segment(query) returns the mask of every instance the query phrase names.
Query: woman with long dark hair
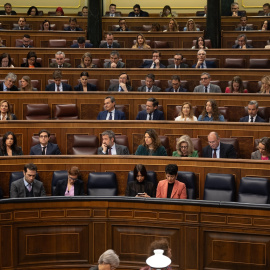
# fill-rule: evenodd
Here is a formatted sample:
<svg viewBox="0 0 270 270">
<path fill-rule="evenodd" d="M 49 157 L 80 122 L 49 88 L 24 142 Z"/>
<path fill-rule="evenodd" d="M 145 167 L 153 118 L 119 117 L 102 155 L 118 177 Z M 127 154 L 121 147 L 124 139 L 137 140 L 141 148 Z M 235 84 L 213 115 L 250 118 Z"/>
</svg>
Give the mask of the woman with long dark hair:
<svg viewBox="0 0 270 270">
<path fill-rule="evenodd" d="M 23 153 L 21 147 L 18 147 L 17 144 L 17 139 L 14 133 L 10 131 L 9 131 L 5 133 L 2 140 L 2 144 L 0 150 L 0 156 L 14 156 L 23 155 Z"/>
<path fill-rule="evenodd" d="M 220 121 L 224 122 L 225 120 L 223 115 L 219 114 L 218 107 L 218 106 L 215 100 L 207 100 L 204 107 L 202 114 L 199 116 L 198 121 Z"/>
</svg>

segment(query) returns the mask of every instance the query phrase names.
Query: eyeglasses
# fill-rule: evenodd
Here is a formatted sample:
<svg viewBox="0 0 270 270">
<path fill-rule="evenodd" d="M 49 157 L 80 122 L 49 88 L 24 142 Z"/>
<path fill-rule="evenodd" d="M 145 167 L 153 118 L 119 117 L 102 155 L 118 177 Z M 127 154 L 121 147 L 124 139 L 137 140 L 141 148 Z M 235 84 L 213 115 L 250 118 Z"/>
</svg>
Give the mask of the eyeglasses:
<svg viewBox="0 0 270 270">
<path fill-rule="evenodd" d="M 72 178 L 74 177 L 69 176 L 69 179 L 75 181 L 79 180 L 76 178 Z"/>
<path fill-rule="evenodd" d="M 182 59 L 180 58 L 174 58 L 174 60 L 179 61 Z"/>
<path fill-rule="evenodd" d="M 43 135 L 45 136 L 41 135 L 38 137 L 43 138 L 48 138 L 48 135 Z"/>
<path fill-rule="evenodd" d="M 206 80 L 210 78 L 207 77 L 202 77 L 201 80 Z"/>
</svg>

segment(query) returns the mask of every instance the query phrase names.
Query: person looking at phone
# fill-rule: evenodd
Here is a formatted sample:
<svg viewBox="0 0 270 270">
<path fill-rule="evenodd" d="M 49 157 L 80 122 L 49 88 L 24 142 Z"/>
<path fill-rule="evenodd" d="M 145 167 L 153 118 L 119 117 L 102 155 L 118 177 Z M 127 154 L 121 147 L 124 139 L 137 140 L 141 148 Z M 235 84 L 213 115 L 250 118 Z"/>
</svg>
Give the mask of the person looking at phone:
<svg viewBox="0 0 270 270">
<path fill-rule="evenodd" d="M 144 198 L 151 197 L 155 197 L 155 187 L 153 183 L 149 181 L 147 181 L 147 171 L 144 165 L 140 164 L 136 164 L 134 168 L 134 181 L 132 181 L 128 182 L 127 187 L 125 192 L 125 196 L 136 197 L 146 197 Z"/>
</svg>

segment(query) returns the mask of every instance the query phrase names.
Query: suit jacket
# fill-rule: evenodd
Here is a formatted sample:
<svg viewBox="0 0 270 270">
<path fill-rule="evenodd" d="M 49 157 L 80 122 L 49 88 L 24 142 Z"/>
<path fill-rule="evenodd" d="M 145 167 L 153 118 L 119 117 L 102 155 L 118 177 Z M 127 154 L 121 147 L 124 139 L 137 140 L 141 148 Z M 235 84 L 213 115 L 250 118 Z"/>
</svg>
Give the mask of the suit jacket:
<svg viewBox="0 0 270 270">
<path fill-rule="evenodd" d="M 0 15 L 6 15 L 6 14 L 5 10 L 1 10 L 0 13 Z M 12 15 L 17 15 L 16 11 L 13 11 L 12 9 L 11 14 Z"/>
<path fill-rule="evenodd" d="M 164 120 L 164 113 L 161 111 L 157 109 L 154 112 L 153 116 L 153 120 Z M 142 110 L 144 111 L 140 111 L 137 116 L 136 119 L 137 120 L 146 120 L 147 118 L 147 114 L 146 110 Z"/>
<path fill-rule="evenodd" d="M 249 116 L 245 116 L 245 117 L 240 118 L 239 122 L 248 122 L 249 120 Z M 257 114 L 255 121 L 256 122 L 265 122 L 265 120 L 259 116 Z"/>
<path fill-rule="evenodd" d="M 123 62 L 119 61 L 118 62 L 116 68 L 125 68 L 125 64 Z M 105 63 L 104 64 L 104 68 L 111 68 L 111 62 L 110 61 Z"/>
<path fill-rule="evenodd" d="M 71 27 L 69 26 L 67 27 L 66 28 L 65 26 L 64 31 L 82 31 L 84 30 L 78 27 L 74 28 L 77 30 L 71 30 Z"/>
<path fill-rule="evenodd" d="M 65 196 L 65 192 L 67 188 L 68 180 L 69 179 L 64 179 L 62 180 L 58 180 L 57 183 L 56 188 L 54 192 L 53 196 Z M 84 185 L 83 181 L 78 179 L 74 184 L 74 196 L 83 196 L 84 194 Z"/>
<path fill-rule="evenodd" d="M 116 31 L 123 31 L 121 29 L 123 28 L 120 27 L 116 28 L 115 32 Z M 126 29 L 124 32 L 129 31 L 131 30 L 127 28 Z"/>
<path fill-rule="evenodd" d="M 61 155 L 60 149 L 59 148 L 57 144 L 55 144 L 48 142 L 48 143 L 46 151 L 46 155 Z M 36 145 L 31 147 L 30 151 L 30 155 L 42 155 L 42 149 L 40 143 L 39 143 Z"/>
<path fill-rule="evenodd" d="M 246 32 L 247 31 L 253 30 L 253 28 L 249 26 L 244 27 L 246 28 Z M 242 31 L 242 26 L 240 26 L 235 29 L 237 31 Z"/>
<path fill-rule="evenodd" d="M 88 83 L 87 84 L 87 91 L 97 91 L 96 85 L 95 85 Z M 83 91 L 83 87 L 81 83 L 79 84 L 78 85 L 74 87 L 74 91 Z"/>
<path fill-rule="evenodd" d="M 63 64 L 63 68 L 71 68 L 71 64 L 69 63 L 64 62 Z M 56 68 L 58 68 L 58 64 L 56 62 L 54 63 L 50 63 L 49 67 Z"/>
<path fill-rule="evenodd" d="M 262 156 L 259 150 L 254 151 L 256 152 L 252 152 L 251 157 L 251 159 L 261 160 L 261 156 Z M 268 158 L 270 159 L 270 155 Z"/>
<path fill-rule="evenodd" d="M 34 63 L 34 67 L 41 68 L 42 67 L 40 63 L 36 62 Z M 27 61 L 26 63 L 21 64 L 21 67 L 27 67 L 28 69 L 29 65 Z"/>
<path fill-rule="evenodd" d="M 187 199 L 187 195 L 186 188 L 185 184 L 177 180 L 175 180 L 175 181 L 170 198 L 179 199 Z M 160 180 L 157 187 L 156 198 L 167 198 L 168 185 L 168 181 L 166 180 Z"/>
<path fill-rule="evenodd" d="M 161 92 L 161 88 L 158 87 L 154 85 L 152 87 L 152 92 Z M 141 92 L 146 92 L 146 85 L 140 87 L 138 87 L 138 91 Z"/>
<path fill-rule="evenodd" d="M 164 90 L 167 92 L 174 92 L 175 91 L 173 87 L 171 87 Z M 180 86 L 180 88 L 178 92 L 187 92 L 187 89 L 184 88 Z"/>
<path fill-rule="evenodd" d="M 211 61 L 205 61 L 207 69 L 208 68 L 216 68 L 216 66 L 215 62 Z M 197 64 L 196 62 L 193 66 L 192 64 L 192 68 L 195 68 Z"/>
<path fill-rule="evenodd" d="M 239 44 L 236 44 L 231 47 L 233 48 L 239 48 L 240 47 Z M 248 44 L 246 44 L 246 48 L 252 48 L 254 47 Z"/>
<path fill-rule="evenodd" d="M 10 190 L 10 198 L 19 198 L 26 197 L 25 187 L 24 183 L 23 178 L 20 179 L 13 182 L 12 182 Z M 32 185 L 33 193 L 34 197 L 41 197 L 46 196 L 46 192 L 44 188 L 43 183 L 35 179 Z"/>
<path fill-rule="evenodd" d="M 21 48 L 33 48 L 33 46 L 30 45 L 28 47 L 24 47 L 24 45 L 20 45 L 20 46 L 18 46 L 18 47 L 21 47 Z M 16 46 L 17 47 L 17 46 Z"/>
<path fill-rule="evenodd" d="M 24 29 L 20 29 L 20 27 L 18 26 L 15 27 L 11 30 L 23 30 L 21 31 L 26 30 L 32 30 L 30 28 L 25 26 Z"/>
<path fill-rule="evenodd" d="M 221 93 L 221 90 L 219 86 L 218 85 L 210 84 L 210 92 L 213 93 Z M 203 85 L 199 85 L 194 88 L 194 92 L 205 92 L 204 86 Z"/>
<path fill-rule="evenodd" d="M 124 112 L 117 110 L 115 110 L 115 116 L 114 120 L 126 120 L 126 118 Z M 105 109 L 105 111 L 99 112 L 98 117 L 97 115 L 97 120 L 106 120 L 107 114 L 108 113 Z"/>
<path fill-rule="evenodd" d="M 116 42 L 113 42 L 112 47 L 113 48 L 120 48 L 120 44 Z M 101 43 L 99 47 L 102 48 L 107 48 L 107 42 L 103 42 L 105 43 Z"/>
<path fill-rule="evenodd" d="M 141 10 L 140 11 L 139 17 L 149 17 L 149 13 Z M 135 17 L 135 13 L 134 12 L 130 12 L 128 16 L 129 17 Z"/>
<path fill-rule="evenodd" d="M 85 42 L 85 48 L 93 48 L 93 44 L 89 43 L 88 41 L 86 44 Z M 78 43 L 74 43 L 76 44 L 71 45 L 71 48 L 79 48 L 79 44 Z"/>
<path fill-rule="evenodd" d="M 189 66 L 185 63 L 181 63 L 180 66 L 180 68 L 189 68 Z M 175 68 L 175 64 L 171 64 L 173 65 L 168 65 L 167 68 Z"/>
<path fill-rule="evenodd" d="M 235 149 L 232 144 L 225 144 L 221 142 L 220 143 L 220 158 L 229 158 L 236 159 L 237 157 Z M 203 157 L 212 158 L 212 149 L 209 145 L 205 147 L 203 149 Z"/>
<path fill-rule="evenodd" d="M 10 91 L 19 91 L 17 87 L 14 85 L 10 88 L 9 92 Z M 0 91 L 3 91 L 4 87 L 3 84 L 5 83 L 3 82 L 1 83 L 0 84 Z"/>
<path fill-rule="evenodd" d="M 119 84 L 111 84 L 108 89 L 108 91 L 114 91 L 118 92 L 119 86 Z M 129 85 L 127 85 L 127 88 L 128 92 L 129 92 L 133 90 L 131 86 Z"/>
<path fill-rule="evenodd" d="M 55 83 L 50 83 L 52 84 L 47 85 L 45 89 L 45 91 L 55 91 Z M 64 83 L 62 83 L 63 89 L 63 91 L 72 91 L 72 87 L 68 84 Z"/>
<path fill-rule="evenodd" d="M 129 151 L 127 147 L 122 145 L 115 144 L 116 151 L 117 155 L 129 155 Z M 108 155 L 108 153 L 104 154 L 102 151 L 102 147 L 99 147 L 98 150 L 98 155 Z"/>
<path fill-rule="evenodd" d="M 140 68 L 150 68 L 152 65 L 153 61 L 151 60 L 152 61 L 148 60 L 147 60 L 145 61 L 144 61 L 142 65 L 141 64 Z M 166 68 L 166 66 L 164 66 L 161 62 L 160 64 L 160 68 Z"/>
</svg>

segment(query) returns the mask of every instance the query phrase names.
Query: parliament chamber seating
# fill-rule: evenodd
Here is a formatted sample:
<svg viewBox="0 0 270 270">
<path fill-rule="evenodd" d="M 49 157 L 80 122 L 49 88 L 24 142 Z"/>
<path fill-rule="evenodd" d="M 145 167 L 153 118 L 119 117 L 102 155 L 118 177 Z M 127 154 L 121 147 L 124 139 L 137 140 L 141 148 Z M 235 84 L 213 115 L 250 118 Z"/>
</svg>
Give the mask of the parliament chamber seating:
<svg viewBox="0 0 270 270">
<path fill-rule="evenodd" d="M 122 13 L 118 11 L 115 12 L 115 17 L 121 17 L 122 15 Z M 108 16 L 108 18 L 110 13 L 108 10 L 105 14 L 105 16 Z"/>
<path fill-rule="evenodd" d="M 13 182 L 22 178 L 24 178 L 23 170 L 21 171 L 12 172 L 10 173 L 9 182 L 9 193 L 10 191 L 10 190 L 12 182 Z M 37 173 L 35 179 L 39 181 L 41 181 L 38 171 Z"/>
<path fill-rule="evenodd" d="M 50 108 L 48 104 L 26 104 L 26 108 L 24 116 L 25 121 L 26 120 L 47 120 L 51 119 Z"/>
<path fill-rule="evenodd" d="M 15 44 L 15 47 L 21 47 L 23 44 L 23 39 L 16 39 L 15 42 L 14 46 Z M 30 44 L 29 42 L 30 46 L 34 47 L 34 42 L 31 38 L 30 40 Z"/>
<path fill-rule="evenodd" d="M 128 138 L 126 135 L 122 135 L 116 134 L 115 137 L 115 143 L 121 145 L 128 147 L 129 147 Z M 99 140 L 102 141 L 102 138 Z"/>
<path fill-rule="evenodd" d="M 181 80 L 180 84 L 181 86 L 182 87 L 188 90 L 189 88 L 189 82 L 186 80 Z M 170 80 L 168 80 L 168 88 L 171 88 L 172 86 L 172 81 Z"/>
<path fill-rule="evenodd" d="M 98 87 L 99 83 L 98 79 L 87 79 L 87 82 L 96 86 L 97 88 L 98 91 Z M 78 84 L 80 84 L 80 79 L 77 80 Z"/>
<path fill-rule="evenodd" d="M 237 138 L 220 138 L 220 142 L 222 143 L 234 145 L 233 146 L 236 152 L 237 158 L 241 158 L 241 153 L 239 151 L 239 143 Z"/>
<path fill-rule="evenodd" d="M 161 87 L 161 81 L 159 80 L 155 80 L 154 85 L 158 86 L 156 87 Z M 146 85 L 145 80 L 146 79 L 142 80 L 141 81 L 141 86 L 142 86 Z"/>
<path fill-rule="evenodd" d="M 226 58 L 225 61 L 225 68 L 245 68 L 245 59 L 241 58 Z"/>
<path fill-rule="evenodd" d="M 43 66 L 42 62 L 42 58 L 37 57 L 36 62 L 41 64 L 41 68 Z M 22 63 L 26 63 L 27 59 L 28 58 L 22 58 Z"/>
<path fill-rule="evenodd" d="M 170 147 L 169 138 L 167 136 L 159 135 L 158 136 L 159 138 L 161 143 L 165 148 L 168 156 L 172 156 L 172 152 Z"/>
<path fill-rule="evenodd" d="M 194 150 L 198 151 L 198 156 L 201 157 L 202 157 L 202 142 L 200 138 L 190 138 L 193 144 L 194 148 Z M 176 149 L 176 145 L 180 137 L 178 138 L 176 138 L 176 140 L 175 147 L 173 149 L 177 150 Z"/>
<path fill-rule="evenodd" d="M 258 115 L 262 118 L 267 122 L 269 122 L 270 120 L 270 107 L 263 107 L 259 106 L 258 109 Z M 245 106 L 245 115 L 243 116 L 247 116 L 248 114 L 248 106 Z"/>
<path fill-rule="evenodd" d="M 33 137 L 32 135 L 31 141 L 31 145 L 30 145 L 31 147 L 37 145 L 39 142 L 39 137 L 38 135 L 34 135 Z M 56 144 L 57 144 L 57 139 L 55 135 L 56 134 L 51 134 L 49 140 L 49 142 Z"/>
<path fill-rule="evenodd" d="M 157 185 L 157 177 L 156 172 L 152 171 L 149 171 L 148 169 L 147 174 L 147 178 L 144 180 L 147 181 L 152 182 L 154 185 L 155 188 Z M 127 184 L 130 182 L 135 181 L 137 180 L 135 179 L 134 178 L 134 171 L 129 171 L 128 175 Z"/>
<path fill-rule="evenodd" d="M 269 59 L 255 59 L 251 58 L 250 60 L 249 58 L 249 63 L 248 68 L 253 69 L 269 69 L 270 65 L 270 63 Z"/>
<path fill-rule="evenodd" d="M 56 104 L 54 110 L 54 119 L 59 120 L 74 120 L 79 119 L 78 110 L 77 105 L 75 104 Z"/>
<path fill-rule="evenodd" d="M 3 199 L 3 192 L 0 186 L 0 200 Z"/>
<path fill-rule="evenodd" d="M 155 41 L 151 42 L 153 43 L 153 48 L 170 48 L 169 43 L 166 41 Z"/>
<path fill-rule="evenodd" d="M 51 186 L 51 195 L 53 196 L 55 195 L 55 191 L 57 183 L 60 180 L 67 179 L 68 177 L 68 172 L 65 170 L 62 170 L 58 171 L 54 171 L 53 174 Z"/>
<path fill-rule="evenodd" d="M 64 83 L 68 84 L 69 82 L 69 80 L 67 79 L 61 79 L 61 82 Z M 54 79 L 48 79 L 48 84 L 54 83 Z M 45 90 L 45 89 L 44 88 L 44 90 Z"/>
<path fill-rule="evenodd" d="M 13 23 L 13 28 L 17 27 L 20 25 L 17 23 Z M 31 27 L 29 23 L 27 23 L 26 22 L 25 27 L 27 27 L 31 29 Z"/>
<path fill-rule="evenodd" d="M 196 176 L 194 172 L 184 171 L 178 171 L 177 176 L 177 180 L 185 184 L 186 185 L 187 199 L 190 199 L 195 200 L 197 196 L 196 181 Z"/>
<path fill-rule="evenodd" d="M 49 42 L 48 46 L 51 48 L 63 48 L 67 47 L 67 40 L 65 39 L 50 39 Z"/>
<path fill-rule="evenodd" d="M 97 154 L 99 145 L 99 141 L 97 136 L 93 135 L 74 134 L 73 137 L 72 153 L 70 154 L 77 155 L 93 155 Z"/>
<path fill-rule="evenodd" d="M 51 23 L 50 26 L 51 30 L 55 30 L 53 31 L 57 30 L 57 27 L 55 23 Z M 43 25 L 44 24 L 40 23 L 40 28 L 38 29 L 42 30 Z"/>
<path fill-rule="evenodd" d="M 41 84 L 40 80 L 31 80 L 31 84 L 33 88 L 37 88 L 38 91 L 41 91 Z M 21 88 L 21 80 L 19 80 L 19 88 Z"/>
</svg>

